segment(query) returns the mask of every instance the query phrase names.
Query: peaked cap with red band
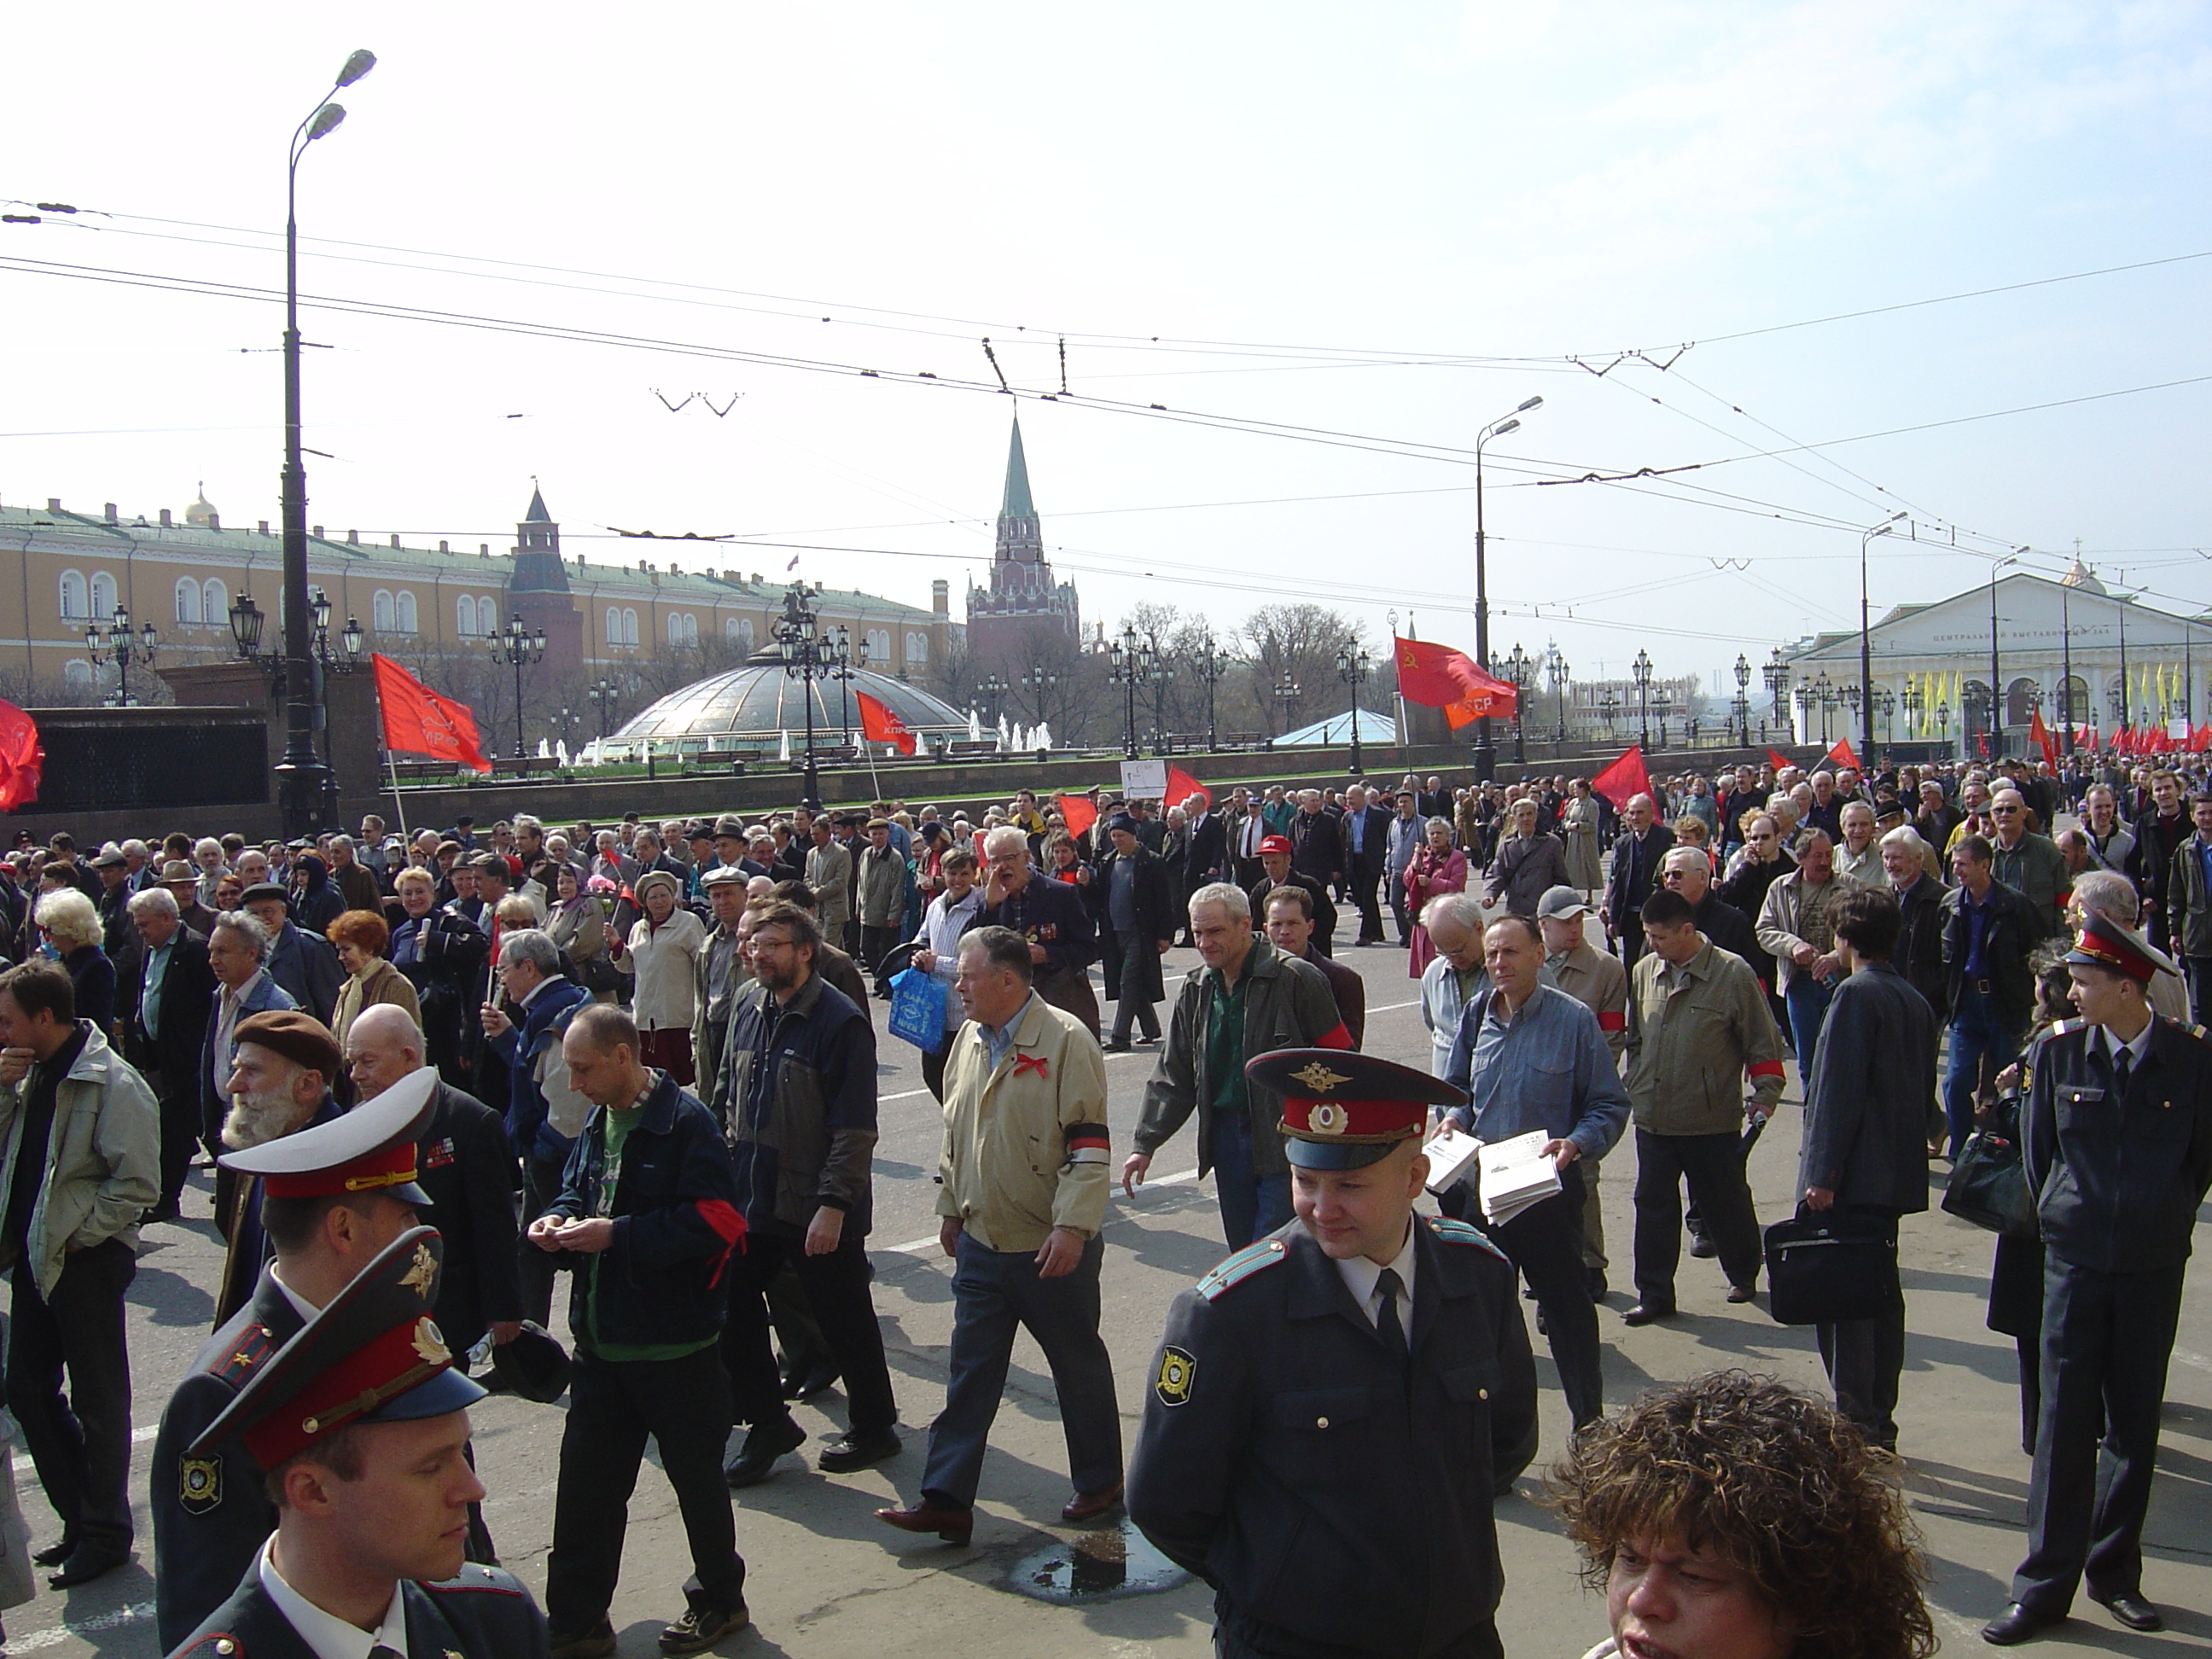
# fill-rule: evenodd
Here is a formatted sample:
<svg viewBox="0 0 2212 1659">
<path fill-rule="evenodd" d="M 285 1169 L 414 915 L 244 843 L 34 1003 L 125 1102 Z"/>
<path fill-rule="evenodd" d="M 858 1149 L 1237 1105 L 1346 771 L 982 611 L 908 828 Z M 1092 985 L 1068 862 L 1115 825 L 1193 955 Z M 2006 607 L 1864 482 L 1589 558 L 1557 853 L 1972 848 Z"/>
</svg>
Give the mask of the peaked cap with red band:
<svg viewBox="0 0 2212 1659">
<path fill-rule="evenodd" d="M 2140 936 L 2106 917 L 2090 912 L 2072 950 L 2064 959 L 2068 963 L 2102 967 L 2148 986 L 2160 969 L 2160 962 Z"/>
<path fill-rule="evenodd" d="M 1249 1060 L 1245 1068 L 1248 1080 L 1283 1094 L 1284 1110 L 1280 1130 L 1289 1139 L 1285 1156 L 1294 1166 L 1316 1170 L 1352 1170 L 1379 1161 L 1401 1142 L 1423 1135 L 1433 1107 L 1464 1104 L 1464 1091 L 1423 1071 L 1367 1054 L 1328 1048 L 1279 1050 Z"/>
<path fill-rule="evenodd" d="M 417 1226 L 390 1244 L 278 1352 L 262 1364 L 187 1449 L 193 1456 L 236 1434 L 264 1469 L 271 1469 L 350 1424 L 419 1420 L 449 1414 L 486 1397 L 486 1390 L 453 1367 L 453 1357 L 431 1316 L 442 1258 L 442 1242 L 434 1229 Z"/>
<path fill-rule="evenodd" d="M 225 1168 L 261 1178 L 264 1196 L 278 1198 L 338 1197 L 380 1190 L 404 1203 L 427 1209 L 432 1201 L 417 1182 L 417 1141 L 434 1109 L 439 1077 L 434 1067 L 422 1067 L 368 1101 L 327 1122 L 250 1148 L 224 1152 L 219 1160 Z"/>
</svg>

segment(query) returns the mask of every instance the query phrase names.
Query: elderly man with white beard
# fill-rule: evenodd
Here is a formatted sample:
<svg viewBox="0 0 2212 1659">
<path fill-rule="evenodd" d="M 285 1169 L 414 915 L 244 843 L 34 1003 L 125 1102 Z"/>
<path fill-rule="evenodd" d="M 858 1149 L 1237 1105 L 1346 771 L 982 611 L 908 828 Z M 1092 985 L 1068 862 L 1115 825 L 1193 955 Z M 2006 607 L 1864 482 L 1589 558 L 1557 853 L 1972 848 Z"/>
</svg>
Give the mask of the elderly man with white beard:
<svg viewBox="0 0 2212 1659">
<path fill-rule="evenodd" d="M 343 1064 L 339 1047 L 327 1029 L 308 1014 L 291 1009 L 258 1013 L 240 1022 L 233 1034 L 232 1070 L 224 1090 L 232 1103 L 221 1132 L 223 1146 L 234 1152 L 260 1146 L 340 1115 L 330 1091 Z M 228 1248 L 217 1292 L 214 1323 L 221 1326 L 250 1297 L 269 1249 L 260 1215 L 262 1182 L 255 1176 L 237 1183 L 228 1231 Z"/>
</svg>

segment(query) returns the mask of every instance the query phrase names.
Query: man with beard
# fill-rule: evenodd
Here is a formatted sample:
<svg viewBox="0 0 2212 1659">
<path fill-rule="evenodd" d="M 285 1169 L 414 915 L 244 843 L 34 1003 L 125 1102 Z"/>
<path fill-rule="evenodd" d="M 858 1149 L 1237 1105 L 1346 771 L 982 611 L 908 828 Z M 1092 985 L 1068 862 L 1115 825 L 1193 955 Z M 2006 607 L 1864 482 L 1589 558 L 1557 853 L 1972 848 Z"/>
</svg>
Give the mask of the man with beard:
<svg viewBox="0 0 2212 1659">
<path fill-rule="evenodd" d="M 231 1069 L 223 1091 L 232 1102 L 222 1127 L 222 1144 L 232 1152 L 246 1152 L 340 1115 L 330 1091 L 343 1065 L 340 1050 L 325 1026 L 296 1008 L 258 1014 L 240 1021 L 234 1030 Z M 226 1233 L 228 1246 L 217 1292 L 215 1323 L 225 1323 L 249 1298 L 268 1252 L 261 1211 L 263 1182 L 249 1173 L 234 1189 Z"/>
</svg>

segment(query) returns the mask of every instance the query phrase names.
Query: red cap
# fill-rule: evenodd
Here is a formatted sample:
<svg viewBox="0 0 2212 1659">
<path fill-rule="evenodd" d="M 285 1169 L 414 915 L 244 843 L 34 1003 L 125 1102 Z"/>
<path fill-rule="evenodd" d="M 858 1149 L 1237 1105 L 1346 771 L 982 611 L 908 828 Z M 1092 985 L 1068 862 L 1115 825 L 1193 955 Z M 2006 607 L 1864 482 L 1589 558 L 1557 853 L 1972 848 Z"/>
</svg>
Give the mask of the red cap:
<svg viewBox="0 0 2212 1659">
<path fill-rule="evenodd" d="M 1259 842 L 1257 850 L 1260 854 L 1279 854 L 1288 856 L 1294 851 L 1291 840 L 1286 836 L 1279 834 L 1264 836 Z"/>
<path fill-rule="evenodd" d="M 2122 926 L 2100 915 L 2089 913 L 2074 948 L 2064 959 L 2069 963 L 2104 967 L 2148 986 L 2158 971 L 2158 963 L 2142 939 Z"/>
</svg>

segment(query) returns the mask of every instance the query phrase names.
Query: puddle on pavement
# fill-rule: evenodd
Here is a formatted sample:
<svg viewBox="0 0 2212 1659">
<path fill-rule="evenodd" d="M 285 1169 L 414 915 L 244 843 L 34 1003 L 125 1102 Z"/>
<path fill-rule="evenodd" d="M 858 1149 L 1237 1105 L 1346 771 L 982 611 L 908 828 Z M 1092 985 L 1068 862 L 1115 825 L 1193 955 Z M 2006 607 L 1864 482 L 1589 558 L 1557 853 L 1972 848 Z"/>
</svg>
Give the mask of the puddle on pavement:
<svg viewBox="0 0 2212 1659">
<path fill-rule="evenodd" d="M 1065 1605 L 1164 1592 L 1187 1581 L 1190 1576 L 1156 1550 L 1130 1522 L 1077 1534 L 1024 1557 L 1008 1574 L 1008 1588 L 1036 1599 Z"/>
</svg>

